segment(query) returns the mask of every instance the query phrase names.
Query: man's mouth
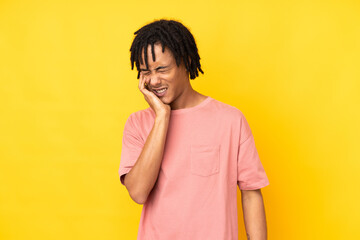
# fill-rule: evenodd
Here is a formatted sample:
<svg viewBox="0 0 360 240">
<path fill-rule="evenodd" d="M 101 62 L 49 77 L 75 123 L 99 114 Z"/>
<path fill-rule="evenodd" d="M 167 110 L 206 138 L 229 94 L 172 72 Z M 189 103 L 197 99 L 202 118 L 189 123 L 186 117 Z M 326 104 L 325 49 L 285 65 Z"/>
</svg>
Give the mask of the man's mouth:
<svg viewBox="0 0 360 240">
<path fill-rule="evenodd" d="M 163 96 L 168 88 L 164 87 L 166 88 L 163 88 L 156 90 L 154 88 L 153 92 L 158 96 Z"/>
</svg>

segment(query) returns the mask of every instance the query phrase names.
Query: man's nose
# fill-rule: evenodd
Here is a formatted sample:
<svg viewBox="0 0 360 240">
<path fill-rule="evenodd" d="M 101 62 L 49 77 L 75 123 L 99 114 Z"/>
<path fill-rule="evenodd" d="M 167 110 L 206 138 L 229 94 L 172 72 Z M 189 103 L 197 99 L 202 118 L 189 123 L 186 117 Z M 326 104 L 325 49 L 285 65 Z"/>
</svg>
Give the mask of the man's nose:
<svg viewBox="0 0 360 240">
<path fill-rule="evenodd" d="M 156 86 L 160 85 L 161 81 L 157 74 L 155 73 L 151 75 L 150 78 L 150 85 L 152 86 Z"/>
</svg>

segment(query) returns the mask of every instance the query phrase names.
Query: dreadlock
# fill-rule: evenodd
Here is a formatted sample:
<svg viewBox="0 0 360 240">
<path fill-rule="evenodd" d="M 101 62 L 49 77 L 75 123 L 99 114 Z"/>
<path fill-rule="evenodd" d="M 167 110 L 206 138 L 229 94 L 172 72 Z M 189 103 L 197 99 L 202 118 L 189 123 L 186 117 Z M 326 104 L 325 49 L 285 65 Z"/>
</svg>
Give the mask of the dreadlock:
<svg viewBox="0 0 360 240">
<path fill-rule="evenodd" d="M 143 50 L 146 68 L 148 68 L 147 46 L 151 46 L 152 59 L 155 60 L 154 44 L 160 43 L 162 47 L 162 52 L 164 52 L 166 47 L 170 49 L 176 61 L 178 68 L 183 60 L 187 71 L 190 73 L 190 79 L 194 79 L 199 75 L 198 71 L 204 74 L 203 70 L 201 69 L 200 58 L 194 37 L 186 27 L 178 21 L 161 19 L 146 25 L 141 28 L 134 33 L 135 37 L 130 49 L 131 55 L 131 67 L 133 70 L 135 62 L 138 72 L 138 80 L 140 76 L 140 64 L 143 64 L 141 55 Z"/>
</svg>

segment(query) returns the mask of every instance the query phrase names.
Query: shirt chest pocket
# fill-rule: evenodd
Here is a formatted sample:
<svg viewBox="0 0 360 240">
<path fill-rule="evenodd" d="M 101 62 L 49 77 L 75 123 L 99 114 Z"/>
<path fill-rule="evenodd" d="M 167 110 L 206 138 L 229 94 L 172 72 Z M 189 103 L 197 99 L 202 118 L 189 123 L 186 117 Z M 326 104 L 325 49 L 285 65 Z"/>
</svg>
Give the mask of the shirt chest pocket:
<svg viewBox="0 0 360 240">
<path fill-rule="evenodd" d="M 201 176 L 208 176 L 219 173 L 220 163 L 220 145 L 201 145 L 195 144 L 197 145 L 190 145 L 190 172 L 193 174 Z"/>
</svg>

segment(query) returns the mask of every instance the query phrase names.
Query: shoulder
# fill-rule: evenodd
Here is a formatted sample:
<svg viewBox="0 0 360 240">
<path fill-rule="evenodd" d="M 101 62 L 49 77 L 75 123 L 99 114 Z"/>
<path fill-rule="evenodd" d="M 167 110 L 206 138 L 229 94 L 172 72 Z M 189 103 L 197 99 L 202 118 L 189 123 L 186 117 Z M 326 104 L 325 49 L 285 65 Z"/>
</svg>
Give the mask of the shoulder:
<svg viewBox="0 0 360 240">
<path fill-rule="evenodd" d="M 252 134 L 251 129 L 247 120 L 243 112 L 238 108 L 229 104 L 214 99 L 213 102 L 213 109 L 215 109 L 216 113 L 217 114 L 221 115 L 221 119 L 237 127 L 234 128 L 239 130 L 241 134 L 241 139 L 239 140 L 243 141 L 249 137 Z"/>
<path fill-rule="evenodd" d="M 212 103 L 212 107 L 216 112 L 225 116 L 226 117 L 234 119 L 240 120 L 245 117 L 242 111 L 238 108 L 234 106 L 223 102 L 213 98 Z"/>
<path fill-rule="evenodd" d="M 155 119 L 155 114 L 152 109 L 149 106 L 148 108 L 136 111 L 130 114 L 127 120 L 126 126 L 128 126 L 125 128 L 130 128 L 134 129 L 141 134 L 148 134 L 151 129 L 154 123 Z"/>
<path fill-rule="evenodd" d="M 130 114 L 129 119 L 131 119 L 133 121 L 138 121 L 143 122 L 145 120 L 151 119 L 155 117 L 155 113 L 153 111 L 149 106 L 148 108 L 136 111 Z"/>
</svg>

